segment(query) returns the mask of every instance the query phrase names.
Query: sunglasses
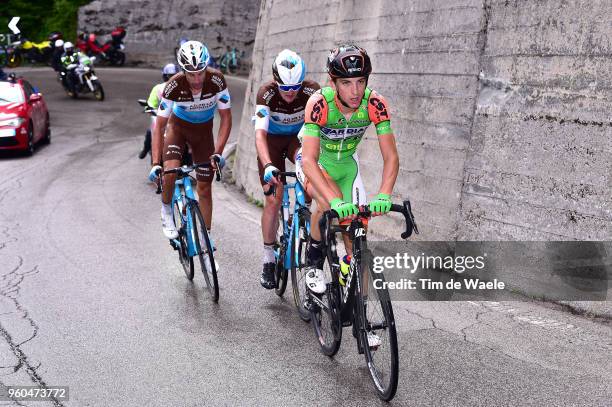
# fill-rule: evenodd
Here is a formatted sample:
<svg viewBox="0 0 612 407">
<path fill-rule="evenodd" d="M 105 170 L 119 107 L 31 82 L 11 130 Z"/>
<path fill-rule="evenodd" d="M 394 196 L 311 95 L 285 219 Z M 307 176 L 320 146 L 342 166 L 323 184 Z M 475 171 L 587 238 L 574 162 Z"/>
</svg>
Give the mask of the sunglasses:
<svg viewBox="0 0 612 407">
<path fill-rule="evenodd" d="M 295 91 L 299 90 L 302 86 L 301 82 L 300 84 L 294 84 L 290 85 L 282 84 L 277 84 L 279 88 L 280 91 L 286 92 L 291 91 Z"/>
</svg>

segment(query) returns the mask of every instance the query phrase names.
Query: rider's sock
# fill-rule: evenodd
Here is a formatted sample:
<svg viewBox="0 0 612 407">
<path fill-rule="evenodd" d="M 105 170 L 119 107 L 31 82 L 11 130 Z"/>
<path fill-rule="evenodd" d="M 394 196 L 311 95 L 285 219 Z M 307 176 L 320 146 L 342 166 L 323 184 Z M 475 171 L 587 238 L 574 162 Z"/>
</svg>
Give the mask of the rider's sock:
<svg viewBox="0 0 612 407">
<path fill-rule="evenodd" d="M 162 212 L 165 214 L 172 214 L 172 208 L 171 204 L 166 204 L 162 202 Z"/>
<path fill-rule="evenodd" d="M 275 261 L 274 247 L 274 243 L 264 243 L 263 248 L 263 253 L 262 260 L 263 264 L 270 263 L 274 263 Z"/>
<path fill-rule="evenodd" d="M 308 249 L 307 257 L 309 265 L 314 265 L 319 264 L 323 257 L 322 248 L 322 242 L 311 238 L 311 243 Z"/>
</svg>

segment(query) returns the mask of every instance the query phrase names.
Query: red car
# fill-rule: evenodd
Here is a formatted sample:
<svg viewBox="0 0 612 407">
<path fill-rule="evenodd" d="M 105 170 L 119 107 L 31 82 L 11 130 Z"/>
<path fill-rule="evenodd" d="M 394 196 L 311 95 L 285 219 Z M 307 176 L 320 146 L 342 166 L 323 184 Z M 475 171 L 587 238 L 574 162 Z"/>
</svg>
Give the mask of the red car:
<svg viewBox="0 0 612 407">
<path fill-rule="evenodd" d="M 33 154 L 36 143 L 41 142 L 48 144 L 51 138 L 49 116 L 47 106 L 42 96 L 29 82 L 22 78 L 14 78 L 7 81 L 0 81 L 0 150 L 22 150 L 28 155 Z"/>
</svg>

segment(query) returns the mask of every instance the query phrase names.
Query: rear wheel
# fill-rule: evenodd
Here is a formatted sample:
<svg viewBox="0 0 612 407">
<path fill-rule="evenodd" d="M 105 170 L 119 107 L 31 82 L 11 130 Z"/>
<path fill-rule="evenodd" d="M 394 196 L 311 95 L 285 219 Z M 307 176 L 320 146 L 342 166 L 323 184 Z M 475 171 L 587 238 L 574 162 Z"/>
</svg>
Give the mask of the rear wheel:
<svg viewBox="0 0 612 407">
<path fill-rule="evenodd" d="M 48 113 L 47 112 L 46 119 L 46 127 L 45 134 L 42 140 L 42 143 L 45 144 L 50 144 L 51 140 L 51 139 L 50 118 Z"/>
<path fill-rule="evenodd" d="M 371 256 L 366 255 L 359 266 L 363 272 L 356 274 L 363 277 L 361 288 L 365 290 L 358 296 L 357 303 L 360 308 L 359 317 L 360 322 L 359 340 L 364 351 L 369 373 L 374 384 L 379 398 L 385 401 L 391 400 L 397 391 L 399 364 L 397 335 L 392 306 L 387 288 L 374 289 L 374 276 L 371 271 L 370 260 Z M 379 344 L 375 347 L 369 347 L 368 342 L 368 334 L 377 336 Z M 375 279 L 384 281 L 383 273 L 377 273 Z"/>
<path fill-rule="evenodd" d="M 198 259 L 198 263 L 204 276 L 207 288 L 214 302 L 217 302 L 219 297 L 219 289 L 217 277 L 216 263 L 214 259 L 213 250 L 203 217 L 197 204 L 192 204 L 190 208 L 192 223 L 192 237 L 195 244 Z"/>
<path fill-rule="evenodd" d="M 188 255 L 186 235 L 188 229 L 186 220 L 187 216 L 184 203 L 175 201 L 173 206 L 174 212 L 174 222 L 179 235 L 177 239 L 179 242 L 179 246 L 177 249 L 179 256 L 179 260 L 182 266 L 186 276 L 191 281 L 194 277 L 194 264 L 193 259 Z"/>
<path fill-rule="evenodd" d="M 291 270 L 291 274 L 294 302 L 301 319 L 306 322 L 310 321 L 310 312 L 304 307 L 307 297 L 305 281 L 306 251 L 308 240 L 308 236 L 302 220 L 300 218 L 300 226 L 297 233 L 294 237 L 294 241 L 292 257 L 293 258 Z"/>
<path fill-rule="evenodd" d="M 25 155 L 28 156 L 32 156 L 34 152 L 35 148 L 34 138 L 33 129 L 33 124 L 31 121 L 29 124 L 27 135 L 27 146 L 25 151 Z"/>
</svg>

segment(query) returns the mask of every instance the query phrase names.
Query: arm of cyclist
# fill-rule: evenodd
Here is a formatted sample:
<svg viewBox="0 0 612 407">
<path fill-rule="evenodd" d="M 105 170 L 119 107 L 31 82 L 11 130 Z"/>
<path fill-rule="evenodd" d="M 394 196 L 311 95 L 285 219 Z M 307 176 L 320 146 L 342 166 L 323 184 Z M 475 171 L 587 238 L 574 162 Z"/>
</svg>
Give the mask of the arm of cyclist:
<svg viewBox="0 0 612 407">
<path fill-rule="evenodd" d="M 264 95 L 266 91 L 266 87 L 261 87 L 256 98 L 256 112 L 252 119 L 254 123 L 255 131 L 256 135 L 255 140 L 256 149 L 258 157 L 264 168 L 264 181 L 270 184 L 277 185 L 281 182 L 274 176 L 274 171 L 280 171 L 276 167 L 272 165 L 267 142 L 268 136 L 270 109 L 266 102 Z"/>
<path fill-rule="evenodd" d="M 230 135 L 232 125 L 231 102 L 231 98 L 225 82 L 224 78 L 221 74 L 217 75 L 213 76 L 213 82 L 218 84 L 219 88 L 217 95 L 217 104 L 219 111 L 220 119 L 220 126 L 217 140 L 215 148 L 215 155 L 221 156 Z M 211 158 L 211 163 L 213 168 L 217 169 L 217 163 Z M 223 162 L 219 165 L 223 167 Z"/>
<path fill-rule="evenodd" d="M 368 114 L 370 119 L 375 125 L 382 157 L 383 159 L 383 171 L 381 184 L 378 195 L 368 204 L 373 217 L 388 213 L 391 209 L 391 195 L 395 184 L 399 169 L 399 157 L 397 151 L 395 138 L 391 127 L 389 106 L 384 97 L 373 90 L 368 101 Z"/>
</svg>

